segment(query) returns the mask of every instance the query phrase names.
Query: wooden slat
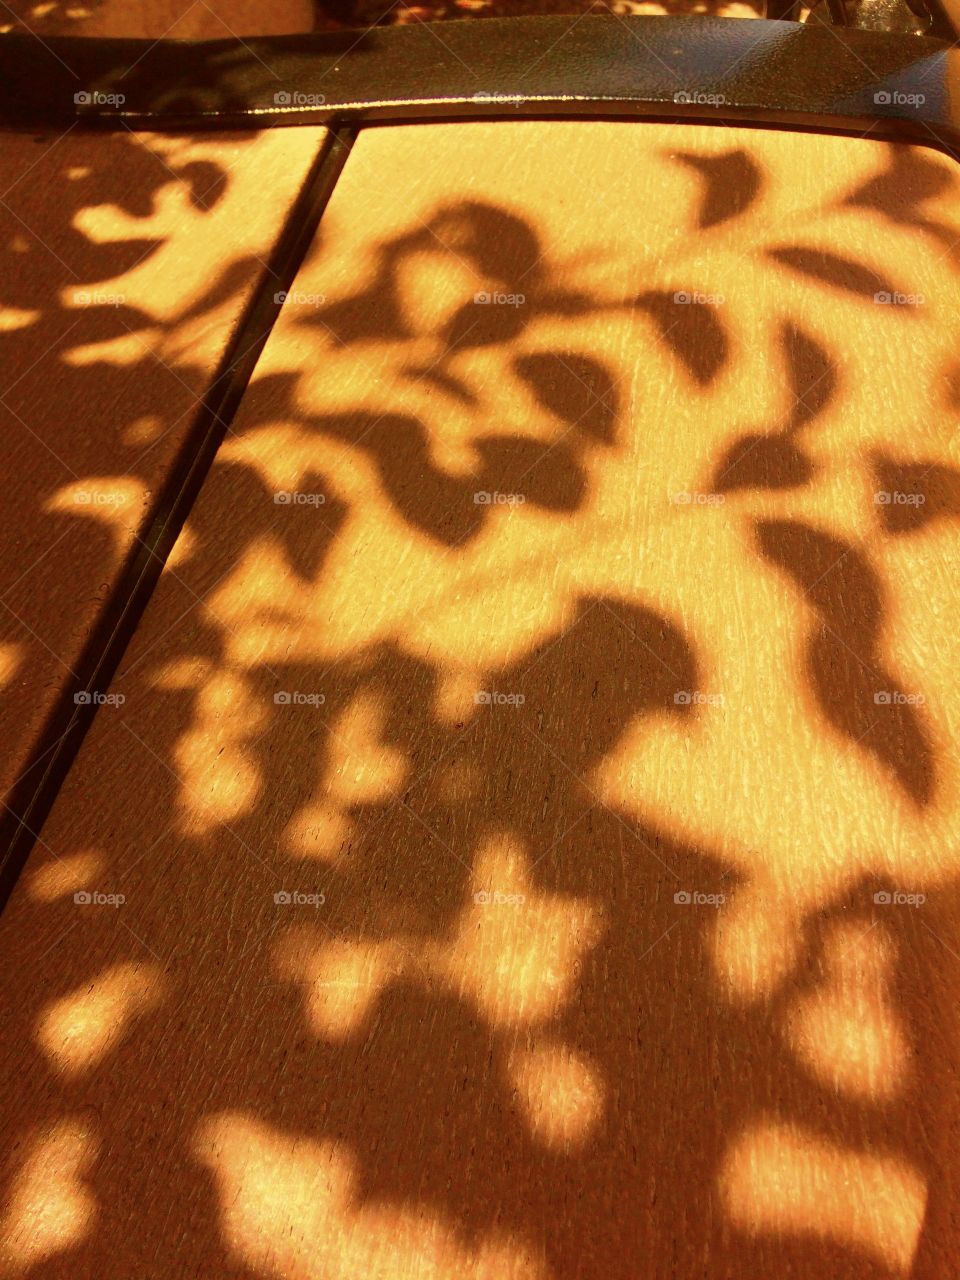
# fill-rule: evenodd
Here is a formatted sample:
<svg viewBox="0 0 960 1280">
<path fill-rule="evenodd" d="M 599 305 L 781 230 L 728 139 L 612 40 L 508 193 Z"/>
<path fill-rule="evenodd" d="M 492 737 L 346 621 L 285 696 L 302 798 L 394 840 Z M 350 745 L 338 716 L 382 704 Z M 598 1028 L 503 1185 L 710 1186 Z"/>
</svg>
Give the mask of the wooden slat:
<svg viewBox="0 0 960 1280">
<path fill-rule="evenodd" d="M 40 740 L 58 693 L 75 675 L 81 653 L 116 584 L 121 567 L 137 550 L 160 487 L 193 447 L 198 407 L 257 283 L 267 278 L 266 259 L 324 136 L 321 130 L 270 132 L 247 139 L 84 135 L 74 130 L 63 136 L 4 136 L 0 165 L 0 415 L 7 481 L 0 525 L 0 675 L 0 797 L 23 783 L 25 769 Z"/>
<path fill-rule="evenodd" d="M 238 416 L 111 691 L 127 701 L 101 709 L 3 922 L 6 1213 L 0 1230 L 8 1272 L 36 1277 L 496 1277 L 943 1277 L 956 1253 L 958 907 L 958 557 L 957 170 L 944 158 L 862 140 L 647 125 L 516 122 L 384 129 L 362 133 Z"/>
</svg>

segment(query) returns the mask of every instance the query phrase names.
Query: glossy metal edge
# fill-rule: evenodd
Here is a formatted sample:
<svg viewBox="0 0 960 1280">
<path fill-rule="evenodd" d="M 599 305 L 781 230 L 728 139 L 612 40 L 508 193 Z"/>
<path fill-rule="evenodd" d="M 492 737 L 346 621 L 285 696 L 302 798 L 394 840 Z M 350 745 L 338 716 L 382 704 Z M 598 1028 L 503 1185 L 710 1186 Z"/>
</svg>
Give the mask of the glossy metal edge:
<svg viewBox="0 0 960 1280">
<path fill-rule="evenodd" d="M 960 53 L 942 40 L 768 20 L 753 21 L 699 17 L 557 17 L 490 19 L 320 35 L 198 42 L 63 38 L 41 42 L 30 36 L 0 36 L 0 125 L 157 129 L 233 128 L 326 123 L 411 122 L 439 118 L 611 115 L 788 126 L 892 136 L 951 150 L 960 141 L 953 85 L 960 74 Z"/>
</svg>

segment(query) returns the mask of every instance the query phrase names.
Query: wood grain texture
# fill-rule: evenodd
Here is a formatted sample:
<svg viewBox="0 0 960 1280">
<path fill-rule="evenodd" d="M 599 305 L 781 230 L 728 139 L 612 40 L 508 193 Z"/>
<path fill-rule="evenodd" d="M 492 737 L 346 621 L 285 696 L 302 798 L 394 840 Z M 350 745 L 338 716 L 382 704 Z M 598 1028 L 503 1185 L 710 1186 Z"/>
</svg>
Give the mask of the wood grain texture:
<svg viewBox="0 0 960 1280">
<path fill-rule="evenodd" d="M 123 135 L 4 136 L 0 160 L 0 432 L 5 476 L 0 577 L 0 797 L 8 796 L 23 770 L 127 559 L 138 549 L 159 488 L 191 446 L 197 410 L 255 287 L 267 274 L 265 260 L 320 145 L 323 130 L 266 133 L 245 139 Z"/>
<path fill-rule="evenodd" d="M 60 1280 L 138 1276 L 544 1280 L 781 1276 L 795 1280 L 947 1276 L 957 1249 L 958 669 L 958 180 L 955 167 L 932 154 L 859 140 L 660 125 L 513 122 L 365 130 L 360 136 L 239 413 L 112 689 L 127 700 L 101 709 L 2 923 L 5 1192 L 0 1238 L 8 1274 Z"/>
<path fill-rule="evenodd" d="M 137 0 L 136 4 L 127 0 L 51 0 L 38 4 L 28 0 L 12 0 L 0 10 L 0 32 L 28 30 L 39 36 L 65 35 L 159 39 L 218 39 L 312 31 L 314 23 L 314 6 L 311 0 Z"/>
</svg>

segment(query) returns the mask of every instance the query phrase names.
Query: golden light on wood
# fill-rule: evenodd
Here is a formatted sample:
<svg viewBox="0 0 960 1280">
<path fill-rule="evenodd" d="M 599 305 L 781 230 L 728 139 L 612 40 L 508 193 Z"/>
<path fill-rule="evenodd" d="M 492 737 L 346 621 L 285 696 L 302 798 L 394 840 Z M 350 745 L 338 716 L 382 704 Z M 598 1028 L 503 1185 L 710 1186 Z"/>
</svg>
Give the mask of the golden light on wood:
<svg viewBox="0 0 960 1280">
<path fill-rule="evenodd" d="M 228 1113 L 210 1117 L 199 1129 L 194 1145 L 197 1155 L 217 1180 L 223 1230 L 235 1259 L 263 1274 L 283 1280 L 350 1280 L 361 1275 L 377 1280 L 392 1280 L 412 1273 L 426 1280 L 498 1280 L 507 1274 L 520 1280 L 547 1280 L 548 1272 L 526 1255 L 519 1243 L 488 1238 L 474 1248 L 464 1245 L 432 1215 L 365 1202 L 357 1194 L 355 1168 L 349 1154 L 332 1143 L 315 1143 L 282 1133 L 244 1115 Z"/>
<path fill-rule="evenodd" d="M 51 1003 L 41 1015 L 36 1035 L 55 1071 L 70 1076 L 79 1075 L 93 1068 L 131 1030 L 136 1019 L 145 1015 L 161 1001 L 164 990 L 162 976 L 158 965 L 138 963 L 116 966 L 96 976 L 91 983 Z"/>
<path fill-rule="evenodd" d="M 948 160 L 872 141 L 628 122 L 515 120 L 363 130 L 185 528 L 111 686 L 130 695 L 120 715 L 98 714 L 43 833 L 59 862 L 27 875 L 9 910 L 15 958 L 38 956 L 14 1008 L 32 1048 L 9 1053 L 18 1113 L 47 1114 L 69 1085 L 102 1106 L 118 1089 L 134 1110 L 116 1118 L 105 1188 L 149 1188 L 170 1221 L 183 1209 L 143 1157 L 155 1148 L 198 1216 L 174 1247 L 178 1267 L 197 1275 L 237 1266 L 282 1279 L 481 1276 L 493 1279 L 721 1275 L 940 1275 L 955 1250 L 957 990 L 960 780 L 956 565 L 960 549 L 957 172 Z M 102 884 L 130 883 L 128 905 L 71 925 L 69 894 L 95 848 Z M 203 340 L 204 312 L 173 334 L 151 324 L 139 336 L 159 356 Z M 88 212 L 88 235 L 131 235 L 133 224 L 108 206 Z M 164 975 L 154 991 L 132 981 L 147 948 Z M 121 333 L 83 358 L 124 360 L 133 349 Z M 144 220 L 194 217 L 171 191 Z M 157 426 L 137 413 L 130 439 L 151 448 Z M 187 278 L 177 274 L 156 315 L 172 316 Z M 150 1249 L 161 1245 L 161 1213 L 144 1221 Z"/>
<path fill-rule="evenodd" d="M 897 1275 L 909 1275 L 923 1220 L 927 1192 L 922 1176 L 900 1159 L 844 1150 L 801 1128 L 762 1122 L 733 1142 L 721 1173 L 721 1189 L 733 1224 L 745 1232 L 775 1235 L 807 1235 L 858 1246 Z"/>
<path fill-rule="evenodd" d="M 85 1177 L 97 1153 L 99 1143 L 89 1119 L 70 1118 L 57 1121 L 30 1142 L 12 1184 L 0 1227 L 0 1274 L 11 1277 L 23 1276 L 45 1260 L 65 1252 L 83 1240 L 95 1228 L 97 1205 L 85 1182 Z"/>
</svg>

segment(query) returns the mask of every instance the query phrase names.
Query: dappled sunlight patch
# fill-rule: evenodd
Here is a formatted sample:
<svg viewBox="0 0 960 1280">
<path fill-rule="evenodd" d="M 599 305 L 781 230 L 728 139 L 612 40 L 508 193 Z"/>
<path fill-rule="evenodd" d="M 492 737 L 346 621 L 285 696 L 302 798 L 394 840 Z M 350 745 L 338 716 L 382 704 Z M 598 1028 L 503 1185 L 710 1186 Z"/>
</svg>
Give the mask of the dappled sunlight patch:
<svg viewBox="0 0 960 1280">
<path fill-rule="evenodd" d="M 124 427 L 121 435 L 122 443 L 132 447 L 150 445 L 160 438 L 168 428 L 162 416 L 154 413 L 141 415 Z"/>
<path fill-rule="evenodd" d="M 339 1041 L 347 1038 L 357 1031 L 388 983 L 401 974 L 405 958 L 398 947 L 388 942 L 378 943 L 323 938 L 319 943 L 309 936 L 291 934 L 278 945 L 275 955 L 275 964 L 281 976 L 303 986 L 307 1020 L 316 1034 L 325 1039 Z"/>
<path fill-rule="evenodd" d="M 452 1229 L 423 1206 L 404 1208 L 358 1199 L 356 1164 L 347 1149 L 332 1141 L 317 1142 L 298 1134 L 287 1134 L 238 1112 L 210 1116 L 198 1129 L 194 1142 L 195 1155 L 211 1172 L 219 1194 L 221 1231 L 234 1258 L 260 1275 L 285 1280 L 386 1280 L 405 1274 L 425 1280 L 547 1280 L 547 1271 L 530 1257 L 519 1243 L 494 1235 L 471 1247 L 461 1243 Z"/>
<path fill-rule="evenodd" d="M 387 803 L 398 795 L 409 773 L 409 765 L 403 752 L 385 742 L 387 706 L 375 694 L 360 692 L 339 713 L 331 715 L 324 725 L 327 735 L 327 768 L 317 796 L 295 814 L 285 828 L 282 838 L 283 847 L 294 857 L 332 862 L 355 829 L 350 809 Z M 282 693 L 281 714 L 295 713 L 298 705 L 306 706 L 322 717 L 326 696 L 319 692 Z"/>
<path fill-rule="evenodd" d="M 255 802 L 261 781 L 260 769 L 248 744 L 266 719 L 266 712 L 241 674 L 219 669 L 199 689 L 194 725 L 177 741 L 174 759 L 180 783 L 180 827 L 185 833 L 200 835 L 249 811 Z"/>
<path fill-rule="evenodd" d="M 96 1214 L 96 1202 L 83 1181 L 94 1161 L 99 1145 L 90 1122 L 78 1118 L 56 1121 L 43 1135 L 33 1138 L 14 1178 L 0 1227 L 0 1276 L 22 1277 L 34 1266 L 79 1244 L 92 1230 Z"/>
<path fill-rule="evenodd" d="M 719 985 L 729 1001 L 749 1003 L 769 998 L 794 970 L 800 955 L 802 943 L 801 923 L 789 896 L 785 899 L 765 891 L 763 883 L 751 883 L 738 888 L 726 905 L 713 930 L 710 948 Z"/>
<path fill-rule="evenodd" d="M 429 964 L 455 991 L 476 1003 L 494 1028 L 511 1028 L 536 1024 L 554 1018 L 572 996 L 581 958 L 595 946 L 603 932 L 598 911 L 590 900 L 550 894 L 537 888 L 531 879 L 528 856 L 523 846 L 511 837 L 491 837 L 476 854 L 471 903 L 461 913 L 454 936 L 448 944 L 431 943 L 422 950 Z"/>
<path fill-rule="evenodd" d="M 88 850 L 56 859 L 28 872 L 25 879 L 28 891 L 33 898 L 41 902 L 51 902 L 69 896 L 86 887 L 105 868 L 105 859 L 99 852 Z"/>
<path fill-rule="evenodd" d="M 437 682 L 434 705 L 434 714 L 438 722 L 442 724 L 458 726 L 463 724 L 476 714 L 476 699 L 478 691 L 483 689 L 483 672 L 478 668 L 467 666 L 447 666 L 440 671 Z"/>
<path fill-rule="evenodd" d="M 565 1045 L 544 1042 L 525 1048 L 518 1046 L 509 1052 L 507 1069 L 512 1084 L 516 1091 L 529 1127 L 535 1138 L 551 1150 L 568 1153 L 582 1147 L 589 1139 L 598 1126 L 603 1111 L 604 1091 L 602 1079 L 596 1067 Z"/>
<path fill-rule="evenodd" d="M 202 608 L 207 620 L 222 632 L 228 659 L 239 666 L 286 661 L 301 656 L 297 651 L 305 645 L 302 613 L 304 586 L 292 572 L 277 541 L 266 536 L 252 539 L 231 569 L 204 600 Z"/>
<path fill-rule="evenodd" d="M 333 862 L 354 830 L 354 824 L 347 813 L 330 804 L 314 803 L 303 807 L 291 820 L 283 832 L 282 843 L 285 850 L 294 858 L 309 859 L 325 862 Z"/>
<path fill-rule="evenodd" d="M 334 802 L 344 806 L 382 803 L 397 795 L 409 772 L 409 766 L 403 753 L 383 742 L 386 725 L 386 705 L 374 694 L 360 693 L 330 724 L 330 752 L 331 762 L 326 779 L 326 787 Z"/>
<path fill-rule="evenodd" d="M 865 926 L 860 922 L 833 924 L 824 941 L 823 977 L 811 992 L 797 998 L 788 1012 L 784 1030 L 795 1055 L 826 1088 L 867 1101 L 889 1100 L 901 1093 L 906 1083 L 911 1050 L 893 998 L 895 947 L 882 928 Z"/>
<path fill-rule="evenodd" d="M 215 668 L 211 660 L 200 655 L 174 659 L 165 663 L 152 674 L 150 682 L 152 688 L 168 692 L 187 691 L 200 688 L 205 680 L 209 679 Z"/>
<path fill-rule="evenodd" d="M 545 893 L 533 885 L 524 849 L 505 837 L 493 837 L 479 850 L 468 903 L 462 909 L 447 939 L 397 936 L 379 942 L 319 939 L 303 932 L 286 936 L 275 956 L 281 974 L 305 985 L 307 1018 L 319 1036 L 340 1039 L 353 1033 L 389 983 L 400 980 L 440 987 L 472 1002 L 496 1032 L 543 1024 L 556 1017 L 573 996 L 583 956 L 597 944 L 603 930 L 596 906 L 588 900 Z M 563 1063 L 556 1112 L 575 1111 L 581 1120 L 569 1119 L 571 1132 L 586 1121 L 591 1096 L 600 1097 L 588 1071 L 572 1061 Z M 543 1088 L 543 1056 L 524 1068 L 530 1097 Z M 544 1116 L 544 1131 L 560 1133 L 566 1121 Z"/>
<path fill-rule="evenodd" d="M 37 310 L 30 310 L 17 308 L 10 306 L 0 306 L 0 333 L 7 333 L 26 328 L 36 323 L 40 320 L 42 313 Z"/>
<path fill-rule="evenodd" d="M 252 471 L 263 483 L 266 494 L 297 492 L 303 488 L 303 481 L 316 465 L 318 452 L 315 435 L 295 420 L 289 421 L 282 419 L 250 430 L 237 437 L 228 436 L 218 454 L 215 465 L 240 465 Z M 328 469 L 336 474 L 338 491 L 345 481 L 340 465 Z M 295 389 L 290 388 L 294 403 L 286 410 L 295 419 L 297 409 Z M 303 511 L 305 516 L 321 518 L 323 513 L 316 509 Z M 336 462 L 347 461 L 348 450 L 343 449 L 344 458 Z M 257 388 L 256 376 L 251 385 Z"/>
<path fill-rule="evenodd" d="M 796 1236 L 817 1238 L 871 1254 L 882 1265 L 905 1277 L 909 1274 L 923 1222 L 927 1193 L 923 1177 L 904 1160 L 846 1150 L 798 1127 L 772 1122 L 759 1122 L 739 1137 L 727 1151 L 720 1174 L 720 1190 L 732 1223 L 750 1235 Z"/>
<path fill-rule="evenodd" d="M 140 519 L 147 497 L 147 490 L 143 482 L 125 474 L 120 476 L 86 477 L 77 480 L 59 490 L 45 505 L 46 511 L 83 516 L 103 524 L 119 526 L 118 533 L 123 534 Z"/>
<path fill-rule="evenodd" d="M 0 646 L 0 686 L 10 684 L 15 677 L 23 661 L 25 650 L 25 645 L 14 642 L 2 642 Z"/>
<path fill-rule="evenodd" d="M 440 333 L 445 329 L 456 312 L 487 283 L 465 259 L 456 255 L 455 251 L 448 256 L 441 256 L 436 251 L 437 245 L 434 240 L 418 252 L 411 253 L 400 262 L 396 271 L 397 291 L 407 328 L 411 334 Z"/>
<path fill-rule="evenodd" d="M 97 1065 L 130 1032 L 135 1021 L 158 1005 L 163 995 L 164 983 L 159 965 L 148 962 L 121 964 L 110 967 L 69 994 L 51 1003 L 41 1014 L 37 1030 L 37 1038 L 54 1070 L 68 1076 L 77 1076 Z"/>
<path fill-rule="evenodd" d="M 197 538 L 188 521 L 182 528 L 167 557 L 163 567 L 163 574 L 175 573 L 191 560 L 197 547 Z"/>
</svg>

